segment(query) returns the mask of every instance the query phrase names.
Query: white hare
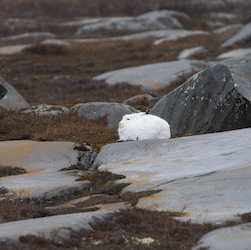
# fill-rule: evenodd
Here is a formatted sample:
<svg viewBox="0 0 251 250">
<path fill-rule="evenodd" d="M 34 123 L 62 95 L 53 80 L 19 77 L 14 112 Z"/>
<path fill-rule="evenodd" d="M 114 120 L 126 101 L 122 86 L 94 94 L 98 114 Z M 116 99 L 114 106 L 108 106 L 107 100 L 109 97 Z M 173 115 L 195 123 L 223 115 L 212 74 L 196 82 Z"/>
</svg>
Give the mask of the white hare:
<svg viewBox="0 0 251 250">
<path fill-rule="evenodd" d="M 140 112 L 141 113 L 136 113 L 124 115 L 122 119 L 119 123 L 118 133 L 119 135 L 120 141 L 132 140 L 136 140 L 159 139 L 169 139 L 171 136 L 170 127 L 168 123 L 163 119 L 157 116 Z"/>
</svg>

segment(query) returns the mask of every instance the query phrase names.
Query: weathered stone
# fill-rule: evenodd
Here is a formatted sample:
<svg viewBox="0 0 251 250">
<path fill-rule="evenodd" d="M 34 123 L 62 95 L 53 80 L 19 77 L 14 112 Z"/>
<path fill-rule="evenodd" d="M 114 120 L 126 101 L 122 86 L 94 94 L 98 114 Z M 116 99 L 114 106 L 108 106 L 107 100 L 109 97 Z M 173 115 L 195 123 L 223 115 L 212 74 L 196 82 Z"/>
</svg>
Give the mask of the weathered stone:
<svg viewBox="0 0 251 250">
<path fill-rule="evenodd" d="M 39 44 L 50 45 L 66 46 L 70 46 L 71 45 L 70 43 L 65 41 L 61 39 L 47 39 L 43 41 Z"/>
<path fill-rule="evenodd" d="M 48 32 L 32 32 L 30 33 L 26 33 L 12 36 L 0 38 L 0 41 L 14 41 L 20 39 L 32 38 L 37 37 L 56 37 L 56 35 L 52 33 Z"/>
<path fill-rule="evenodd" d="M 78 155 L 79 153 L 78 159 L 79 159 L 77 164 L 83 165 L 87 167 L 90 167 L 95 159 L 97 155 L 96 149 L 93 145 L 85 143 L 81 143 L 81 144 L 76 145 L 75 149 L 78 150 Z"/>
<path fill-rule="evenodd" d="M 191 36 L 200 35 L 208 35 L 211 33 L 204 31 L 197 30 L 193 31 L 185 30 L 180 30 L 180 32 L 176 32 L 176 34 L 172 34 L 167 37 L 163 38 L 160 39 L 155 41 L 154 44 L 154 45 L 158 45 L 164 42 L 173 41 L 184 38 Z"/>
<path fill-rule="evenodd" d="M 237 15 L 232 13 L 222 12 L 213 12 L 209 14 L 210 17 L 216 19 L 223 19 L 232 20 L 237 18 Z"/>
<path fill-rule="evenodd" d="M 163 30 L 158 30 L 148 31 L 121 36 L 113 37 L 99 38 L 95 38 L 75 39 L 68 39 L 67 41 L 71 42 L 84 43 L 100 42 L 109 41 L 127 41 L 140 39 L 149 38 L 156 38 L 167 37 L 172 36 L 176 34 L 183 33 L 184 31 L 185 30 L 175 29 L 165 29 Z"/>
<path fill-rule="evenodd" d="M 193 76 L 180 86 L 162 98 L 152 109 L 150 114 L 156 115 L 164 119 L 170 124 L 172 136 L 208 133 L 235 129 L 249 127 L 251 126 L 251 81 L 250 76 L 251 58 L 238 59 L 223 61 L 216 64 L 205 70 L 204 70 Z"/>
<path fill-rule="evenodd" d="M 208 51 L 205 47 L 201 46 L 197 46 L 199 47 L 189 48 L 191 49 L 186 49 L 180 52 L 178 57 L 179 61 L 181 59 L 189 59 L 194 57 L 195 56 L 207 53 Z"/>
<path fill-rule="evenodd" d="M 190 74 L 195 71 L 199 71 L 207 67 L 209 65 L 205 62 L 200 60 L 180 60 L 178 61 L 173 61 L 157 63 L 140 66 L 121 69 L 105 73 L 95 77 L 94 76 L 94 80 L 105 80 L 108 84 L 112 85 L 118 83 L 127 82 L 133 85 L 140 85 L 144 89 L 157 89 L 165 87 L 171 85 L 171 83 L 176 81 L 182 76 L 186 76 Z"/>
<path fill-rule="evenodd" d="M 88 103 L 82 103 L 74 105 L 70 110 L 77 111 L 78 116 L 82 117 L 88 120 L 94 120 L 98 118 L 106 116 L 107 122 L 107 126 L 110 127 L 117 126 L 119 122 L 125 114 L 129 114 L 139 112 L 139 111 L 128 105 L 118 103 L 108 102 L 92 102 Z"/>
<path fill-rule="evenodd" d="M 231 38 L 224 42 L 221 46 L 222 48 L 229 47 L 235 44 L 242 45 L 246 45 L 251 43 L 251 23 L 248 23 Z"/>
<path fill-rule="evenodd" d="M 15 54 L 20 53 L 27 48 L 28 48 L 32 46 L 32 44 L 27 44 L 23 45 L 12 45 L 8 46 L 0 47 L 0 55 L 11 55 Z"/>
<path fill-rule="evenodd" d="M 7 90 L 7 91 L 4 96 L 0 99 L 0 105 L 1 109 L 8 110 L 16 110 L 29 107 L 29 105 L 19 93 L 8 83 L 0 76 L 0 84 L 3 88 Z"/>
<path fill-rule="evenodd" d="M 222 59 L 239 58 L 244 58 L 251 55 L 251 48 L 242 48 L 244 49 L 239 49 L 231 50 L 231 51 L 220 54 L 217 58 L 218 59 L 222 60 Z"/>
<path fill-rule="evenodd" d="M 222 228 L 215 230 L 212 231 L 203 236 L 196 245 L 191 249 L 194 250 L 204 249 L 213 250 L 235 250 L 237 249 L 242 250 L 246 250 L 250 249 L 251 243 L 251 223 L 246 223 L 239 225 L 230 227 Z"/>
<path fill-rule="evenodd" d="M 171 28 L 178 29 L 176 28 L 181 29 L 183 28 L 183 25 L 175 18 L 171 16 L 169 11 L 167 10 L 157 10 L 142 14 L 137 17 L 137 20 L 144 23 L 150 29 L 166 29 L 168 28 L 173 29 Z"/>
<path fill-rule="evenodd" d="M 39 105 L 28 107 L 30 108 L 23 109 L 24 112 L 29 114 L 33 114 L 35 113 L 41 115 L 54 115 L 64 113 L 69 111 L 69 108 L 61 106 L 54 105 L 56 106 L 45 104 L 39 104 Z"/>
<path fill-rule="evenodd" d="M 186 18 L 190 18 L 184 13 L 176 11 L 162 10 L 153 11 L 146 13 L 142 14 L 136 17 L 125 17 L 107 18 L 85 19 L 81 21 L 75 22 L 70 22 L 63 25 L 74 25 L 85 24 L 78 29 L 75 35 L 80 35 L 86 32 L 93 31 L 101 29 L 108 30 L 117 30 L 138 31 L 142 31 L 160 29 L 169 29 L 176 28 L 180 29 L 184 26 L 174 17 L 172 15 L 178 16 L 182 16 Z"/>
<path fill-rule="evenodd" d="M 219 34 L 231 31 L 234 32 L 232 31 L 236 31 L 236 32 L 241 29 L 244 25 L 242 24 L 235 24 L 231 25 L 225 26 L 224 27 L 213 30 L 213 33 Z"/>
<path fill-rule="evenodd" d="M 207 21 L 206 24 L 209 28 L 214 29 L 217 27 L 221 27 L 225 25 L 225 23 L 218 21 L 213 22 L 211 21 Z"/>
<path fill-rule="evenodd" d="M 51 197 L 52 196 L 66 194 L 75 190 L 82 190 L 90 185 L 90 181 L 76 182 L 77 177 L 77 173 L 74 173 L 60 170 L 64 168 L 67 168 L 72 165 L 76 165 L 78 161 L 78 150 L 73 150 L 75 143 L 71 142 L 40 142 L 19 140 L 21 141 L 12 141 L 0 142 L 0 165 L 20 166 L 27 170 L 27 174 L 13 176 L 9 176 L 1 178 L 1 185 L 15 192 L 19 196 L 26 197 L 43 196 L 47 195 Z"/>
<path fill-rule="evenodd" d="M 155 103 L 161 98 L 159 97 L 154 97 L 148 94 L 140 94 L 142 95 L 137 95 L 129 98 L 123 102 L 123 104 L 132 105 L 134 104 L 147 102 L 150 103 Z"/>
<path fill-rule="evenodd" d="M 180 217 L 179 220 L 198 222 L 210 222 L 218 224 L 231 220 L 239 222 L 242 220 L 236 215 L 250 212 L 251 200 L 247 198 L 250 194 L 251 182 L 250 156 L 251 140 L 251 128 L 237 130 L 193 136 L 162 140 L 131 141 L 109 144 L 103 147 L 95 160 L 93 167 L 98 166 L 100 171 L 107 170 L 117 174 L 123 174 L 127 178 L 116 182 L 131 182 L 122 192 L 130 191 L 135 192 L 150 190 L 163 190 L 151 196 L 140 199 L 136 207 L 161 211 L 173 210 L 172 211 L 184 212 L 185 217 Z"/>
<path fill-rule="evenodd" d="M 95 212 L 76 213 L 53 216 L 44 218 L 40 218 L 18 221 L 0 224 L 0 241 L 5 242 L 13 242 L 17 243 L 20 242 L 19 236 L 30 235 L 41 236 L 46 238 L 53 239 L 57 241 L 70 238 L 72 230 L 77 231 L 83 229 L 92 230 L 90 223 L 95 221 L 97 219 L 103 219 L 108 216 L 112 216 L 110 212 L 102 211 L 97 211 Z"/>
</svg>

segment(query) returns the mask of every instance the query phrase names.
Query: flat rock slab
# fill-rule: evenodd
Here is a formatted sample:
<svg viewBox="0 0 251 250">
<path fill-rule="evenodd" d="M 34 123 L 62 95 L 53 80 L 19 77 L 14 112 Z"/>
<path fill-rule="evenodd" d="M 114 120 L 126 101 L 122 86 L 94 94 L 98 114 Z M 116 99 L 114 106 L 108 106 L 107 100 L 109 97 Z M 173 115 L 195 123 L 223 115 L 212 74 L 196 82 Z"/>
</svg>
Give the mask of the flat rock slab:
<svg viewBox="0 0 251 250">
<path fill-rule="evenodd" d="M 251 56 L 251 48 L 241 48 L 243 49 L 238 49 L 232 50 L 221 54 L 216 58 L 222 60 L 224 59 L 237 58 L 244 58 L 248 56 Z"/>
<path fill-rule="evenodd" d="M 51 239 L 55 239 L 57 241 L 69 238 L 72 230 L 77 231 L 83 229 L 92 230 L 90 223 L 95 221 L 95 219 L 101 219 L 109 216 L 110 212 L 102 211 L 101 212 L 97 211 L 98 212 L 93 212 L 77 213 L 61 215 L 54 216 L 43 218 L 32 219 L 19 221 L 0 224 L 0 241 L 9 242 L 14 242 L 19 243 L 19 236 L 29 235 L 33 235 L 40 236 Z"/>
<path fill-rule="evenodd" d="M 140 66 L 121 69 L 105 73 L 95 77 L 94 76 L 94 80 L 105 80 L 108 84 L 113 85 L 117 83 L 127 82 L 133 85 L 140 85 L 144 89 L 157 89 L 162 88 L 168 86 L 173 82 L 179 79 L 179 77 L 188 75 L 195 71 L 199 71 L 207 67 L 209 65 L 205 62 L 200 60 L 180 60 L 178 61 L 174 61 L 158 63 L 151 64 Z"/>
<path fill-rule="evenodd" d="M 71 142 L 46 142 L 24 141 L 6 141 L 4 142 L 0 142 L 0 165 L 5 166 L 19 166 L 25 168 L 28 173 L 20 175 L 5 177 L 1 177 L 1 186 L 3 186 L 14 191 L 17 195 L 33 197 L 34 196 L 47 196 L 52 197 L 56 195 L 61 195 L 78 190 L 82 190 L 89 185 L 89 181 L 83 182 L 76 182 L 77 177 L 73 174 L 70 174 L 64 171 L 58 171 L 77 163 L 78 151 L 73 150 L 75 143 Z"/>
<path fill-rule="evenodd" d="M 26 44 L 24 45 L 13 45 L 0 47 L 0 54 L 1 56 L 6 55 L 11 55 L 21 53 L 23 50 L 32 46 L 32 44 Z"/>
<path fill-rule="evenodd" d="M 103 42 L 108 41 L 106 42 L 113 41 L 127 41 L 140 39 L 151 38 L 161 38 L 166 37 L 164 38 L 173 37 L 171 38 L 179 36 L 177 35 L 180 34 L 187 36 L 185 35 L 190 35 L 195 33 L 195 31 L 192 31 L 190 32 L 186 30 L 180 29 L 164 29 L 160 30 L 157 30 L 141 32 L 127 35 L 114 37 L 100 38 L 95 38 L 75 39 L 70 39 L 66 41 L 73 42 L 83 43 L 90 42 Z M 203 32 L 206 33 L 208 32 Z"/>
<path fill-rule="evenodd" d="M 213 250 L 237 250 L 235 249 L 244 250 L 249 250 L 251 245 L 251 223 L 245 223 L 245 224 L 214 230 L 208 233 L 202 237 L 196 245 L 191 249 L 194 250 L 204 249 Z"/>
<path fill-rule="evenodd" d="M 178 32 L 175 34 L 169 35 L 168 37 L 162 38 L 158 40 L 157 39 L 154 43 L 154 45 L 158 45 L 164 42 L 173 41 L 177 40 L 191 36 L 206 35 L 210 35 L 210 33 L 209 32 L 197 30 L 193 31 L 185 30 L 181 30 L 183 31 Z"/>
<path fill-rule="evenodd" d="M 250 31 L 251 33 L 251 23 L 248 23 L 241 29 L 232 37 L 226 41 L 220 46 L 223 48 L 233 46 L 235 44 L 241 45 L 245 45 L 250 44 L 250 40 L 251 36 Z"/>
<path fill-rule="evenodd" d="M 56 35 L 52 33 L 48 32 L 33 32 L 29 33 L 25 33 L 17 35 L 6 37 L 1 38 L 0 41 L 13 41 L 21 39 L 31 38 L 38 37 L 56 37 Z"/>
<path fill-rule="evenodd" d="M 134 141 L 110 144 L 103 147 L 95 160 L 93 167 L 98 166 L 100 170 L 107 170 L 117 174 L 122 174 L 127 177 L 121 182 L 131 182 L 131 184 L 123 190 L 135 192 L 149 190 L 163 190 L 152 196 L 141 199 L 137 205 L 139 207 L 162 211 L 171 210 L 188 213 L 182 220 L 191 220 L 195 222 L 206 222 L 222 223 L 228 220 L 240 220 L 235 216 L 239 213 L 250 212 L 251 202 L 249 198 L 251 185 L 250 181 L 251 173 L 250 157 L 251 143 L 251 128 L 224 132 L 178 138 L 166 140 L 156 140 Z"/>
</svg>

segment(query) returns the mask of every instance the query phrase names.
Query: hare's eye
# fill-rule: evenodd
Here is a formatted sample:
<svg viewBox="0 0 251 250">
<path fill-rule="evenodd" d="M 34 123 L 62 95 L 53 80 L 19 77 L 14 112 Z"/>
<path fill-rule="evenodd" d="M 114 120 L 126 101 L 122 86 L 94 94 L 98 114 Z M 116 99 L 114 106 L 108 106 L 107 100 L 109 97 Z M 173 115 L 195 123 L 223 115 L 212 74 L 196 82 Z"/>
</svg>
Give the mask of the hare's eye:
<svg viewBox="0 0 251 250">
<path fill-rule="evenodd" d="M 130 120 L 128 117 L 127 120 Z"/>
</svg>

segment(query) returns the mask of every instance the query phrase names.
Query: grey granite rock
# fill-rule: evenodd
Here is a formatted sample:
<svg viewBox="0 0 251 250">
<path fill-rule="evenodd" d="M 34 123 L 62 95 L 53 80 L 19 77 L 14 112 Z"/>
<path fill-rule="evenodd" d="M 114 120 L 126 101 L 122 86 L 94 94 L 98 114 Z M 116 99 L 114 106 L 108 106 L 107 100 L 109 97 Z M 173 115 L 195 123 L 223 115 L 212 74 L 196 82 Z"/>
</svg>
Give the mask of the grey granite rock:
<svg viewBox="0 0 251 250">
<path fill-rule="evenodd" d="M 12 36 L 6 37 L 4 37 L 0 38 L 0 41 L 13 41 L 26 38 L 41 37 L 56 37 L 56 35 L 52 33 L 48 32 L 33 32 L 29 33 L 26 33 Z"/>
<path fill-rule="evenodd" d="M 29 235 L 41 236 L 49 239 L 53 239 L 57 241 L 64 239 L 70 238 L 72 230 L 77 231 L 83 229 L 92 230 L 90 223 L 95 221 L 97 219 L 102 219 L 108 216 L 110 216 L 110 212 L 104 211 L 93 212 L 77 213 L 60 215 L 43 218 L 39 218 L 13 222 L 5 223 L 0 224 L 0 241 L 5 242 L 13 242 L 18 243 L 20 242 L 19 238 L 20 236 Z"/>
<path fill-rule="evenodd" d="M 209 14 L 209 17 L 216 19 L 223 19 L 232 20 L 237 18 L 237 15 L 232 13 L 222 12 L 213 12 Z"/>
<path fill-rule="evenodd" d="M 227 60 L 217 63 L 209 68 L 198 73 L 193 76 L 180 86 L 162 98 L 152 109 L 150 114 L 156 115 L 164 119 L 170 124 L 172 136 L 209 133 L 247 127 L 251 127 L 251 81 L 250 76 L 251 58 Z"/>
<path fill-rule="evenodd" d="M 140 85 L 144 89 L 157 89 L 165 87 L 171 85 L 171 83 L 177 81 L 179 77 L 186 76 L 190 74 L 195 71 L 197 72 L 207 67 L 209 65 L 205 62 L 200 60 L 181 60 L 177 61 L 173 61 L 158 63 L 151 64 L 140 66 L 121 69 L 105 73 L 98 76 L 94 77 L 94 80 L 105 80 L 108 84 L 112 85 L 118 83 L 127 82 L 134 85 Z"/>
<path fill-rule="evenodd" d="M 221 54 L 216 58 L 222 60 L 224 59 L 237 58 L 244 58 L 248 56 L 251 56 L 251 48 L 241 48 L 243 49 L 238 49 L 232 50 Z"/>
<path fill-rule="evenodd" d="M 181 59 L 189 59 L 194 57 L 195 56 L 201 55 L 206 53 L 209 51 L 203 46 L 198 46 L 193 48 L 187 49 L 186 49 L 180 52 L 178 57 L 179 61 Z"/>
<path fill-rule="evenodd" d="M 238 225 L 236 226 L 223 228 L 215 230 L 212 231 L 203 236 L 196 245 L 191 249 L 194 250 L 204 249 L 213 250 L 249 250 L 251 245 L 251 223 L 243 223 L 245 224 Z"/>
<path fill-rule="evenodd" d="M 29 107 L 29 105 L 21 95 L 8 83 L 0 76 L 0 84 L 3 88 L 7 90 L 7 91 L 4 96 L 0 99 L 0 105 L 1 109 L 8 110 L 20 110 L 20 109 Z"/>
<path fill-rule="evenodd" d="M 240 45 L 246 45 L 250 44 L 251 38 L 251 23 L 248 23 L 231 38 L 224 42 L 221 46 L 222 48 L 229 47 L 235 44 Z"/>
<path fill-rule="evenodd" d="M 225 25 L 225 23 L 218 21 L 213 21 L 215 22 L 209 21 L 207 21 L 206 24 L 209 28 L 214 29 L 218 27 L 221 27 Z"/>
<path fill-rule="evenodd" d="M 71 45 L 70 43 L 65 41 L 61 39 L 47 39 L 43 41 L 39 44 L 50 45 L 66 46 L 70 46 Z"/>
<path fill-rule="evenodd" d="M 183 26 L 176 18 L 169 14 L 171 13 L 171 12 L 167 10 L 157 10 L 142 14 L 138 16 L 137 15 L 137 20 L 144 23 L 150 29 L 168 29 L 166 28 L 175 29 L 181 29 L 184 27 Z"/>
<path fill-rule="evenodd" d="M 193 31 L 185 30 L 180 30 L 180 32 L 176 32 L 175 34 L 172 34 L 167 37 L 162 38 L 155 41 L 154 44 L 154 45 L 158 45 L 164 42 L 173 41 L 184 38 L 191 36 L 202 35 L 208 35 L 211 33 L 204 31 L 197 30 Z"/>
<path fill-rule="evenodd" d="M 25 174 L 1 178 L 1 185 L 2 185 L 11 190 L 18 196 L 25 197 L 27 196 L 32 197 L 43 197 L 47 195 L 50 197 L 70 193 L 75 190 L 82 190 L 89 187 L 90 183 L 89 181 L 80 182 L 76 182 L 77 176 L 77 172 L 60 171 L 61 169 L 70 167 L 72 165 L 76 165 L 78 161 L 78 151 L 74 149 L 76 143 L 70 142 L 39 142 L 22 140 L 18 141 L 6 141 L 0 142 L 0 165 L 20 166 L 26 169 L 27 173 Z"/>
<path fill-rule="evenodd" d="M 129 98 L 123 102 L 123 104 L 132 105 L 137 103 L 146 102 L 151 103 L 155 103 L 161 98 L 159 97 L 154 97 L 148 94 L 139 94 L 141 95 L 137 95 Z"/>
<path fill-rule="evenodd" d="M 148 29 L 143 23 L 139 22 L 133 18 L 128 19 L 121 18 L 121 20 L 108 20 L 101 22 L 89 24 L 87 24 L 81 27 L 76 31 L 75 35 L 80 35 L 87 32 L 94 31 L 102 29 L 107 30 L 122 30 L 137 31 L 146 30 Z"/>
<path fill-rule="evenodd" d="M 27 44 L 23 45 L 13 45 L 0 47 L 0 55 L 11 55 L 15 54 L 20 53 L 25 49 L 30 47 L 34 44 Z"/>
<path fill-rule="evenodd" d="M 118 103 L 108 102 L 91 102 L 87 103 L 82 103 L 74 105 L 70 110 L 77 111 L 78 116 L 82 117 L 85 119 L 90 120 L 90 119 L 94 120 L 98 118 L 106 116 L 107 122 L 107 126 L 110 127 L 117 126 L 120 120 L 122 119 L 123 115 L 128 114 L 139 112 L 139 111 L 128 105 Z"/>
<path fill-rule="evenodd" d="M 142 39 L 147 38 L 156 38 L 167 37 L 172 36 L 176 34 L 183 33 L 184 31 L 185 30 L 175 29 L 163 29 L 165 30 L 160 30 L 146 31 L 132 34 L 121 36 L 114 37 L 100 38 L 94 38 L 74 39 L 68 39 L 67 41 L 71 42 L 84 43 L 100 42 L 109 41 L 126 41 Z"/>
<path fill-rule="evenodd" d="M 231 32 L 236 31 L 236 32 L 241 29 L 244 25 L 242 24 L 234 24 L 226 26 L 213 30 L 213 33 L 220 34 L 231 31 Z"/>
<path fill-rule="evenodd" d="M 251 128 L 222 132 L 163 140 L 132 141 L 109 144 L 103 147 L 95 160 L 93 167 L 98 166 L 100 171 L 107 170 L 117 174 L 124 174 L 126 178 L 117 182 L 130 182 L 131 184 L 124 189 L 123 192 L 129 191 L 134 192 L 149 190 L 163 190 L 151 196 L 140 199 L 136 207 L 161 211 L 166 211 L 170 210 L 186 213 L 178 220 L 197 222 L 201 223 L 206 222 L 211 222 L 217 224 L 224 224 L 226 221 L 233 220 L 241 223 L 241 219 L 236 215 L 243 213 L 250 212 L 251 200 L 247 198 L 250 192 L 251 184 L 250 180 L 251 176 L 250 160 L 251 140 Z"/>
<path fill-rule="evenodd" d="M 184 26 L 174 17 L 171 15 L 186 17 L 188 20 L 189 16 L 184 13 L 176 11 L 164 10 L 157 10 L 146 13 L 142 14 L 136 17 L 117 17 L 89 19 L 85 19 L 81 21 L 75 22 L 66 23 L 65 25 L 77 25 L 84 24 L 76 31 L 75 35 L 80 35 L 87 32 L 101 29 L 108 30 L 118 30 L 137 31 L 141 31 L 161 29 L 180 29 Z"/>
<path fill-rule="evenodd" d="M 45 104 L 39 104 L 39 105 L 28 107 L 30 108 L 22 109 L 25 112 L 23 113 L 32 114 L 36 114 L 34 113 L 41 115 L 54 115 L 64 113 L 69 111 L 69 108 L 61 106 L 54 105 L 56 106 Z"/>
</svg>

